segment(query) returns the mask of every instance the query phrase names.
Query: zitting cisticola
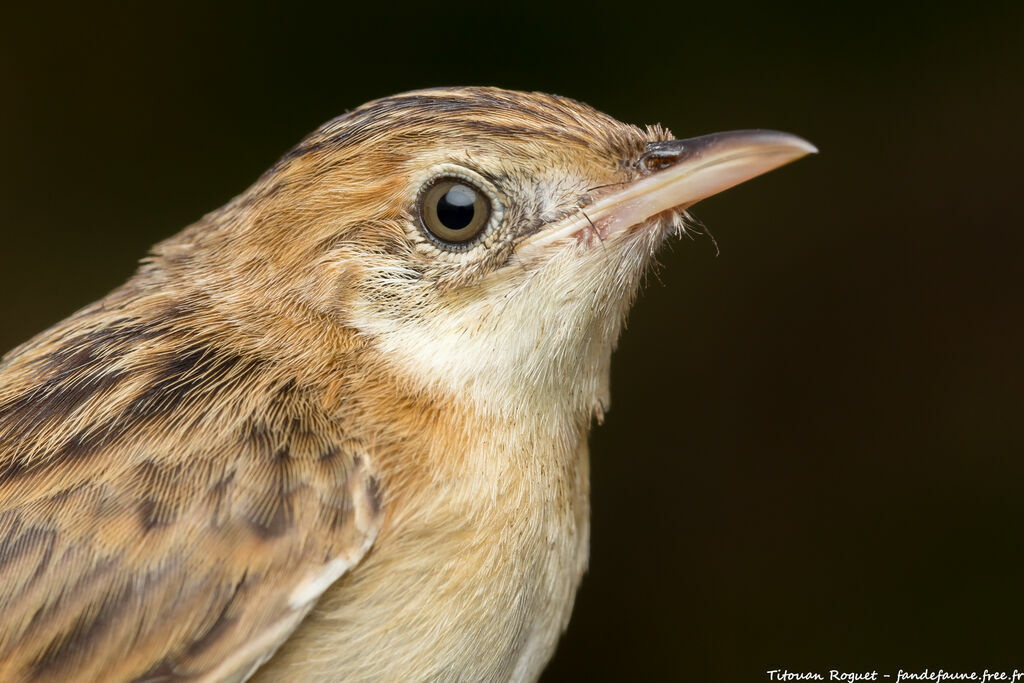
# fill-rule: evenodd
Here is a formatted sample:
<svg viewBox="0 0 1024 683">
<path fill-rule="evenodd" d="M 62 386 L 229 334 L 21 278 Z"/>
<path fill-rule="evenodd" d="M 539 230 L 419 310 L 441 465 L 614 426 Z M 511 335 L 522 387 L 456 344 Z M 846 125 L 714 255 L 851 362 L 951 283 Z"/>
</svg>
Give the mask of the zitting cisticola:
<svg viewBox="0 0 1024 683">
<path fill-rule="evenodd" d="M 814 148 L 792 135 L 753 130 L 673 142 L 666 129 L 628 126 L 570 99 L 481 88 L 413 92 L 369 103 L 319 128 L 233 201 L 157 246 L 128 283 L 5 356 L 0 375 L 0 681 L 241 680 L 534 680 L 567 623 L 588 553 L 588 430 L 607 404 L 610 354 L 645 268 L 668 235 L 683 229 L 684 209 L 695 201 L 807 154 Z"/>
</svg>

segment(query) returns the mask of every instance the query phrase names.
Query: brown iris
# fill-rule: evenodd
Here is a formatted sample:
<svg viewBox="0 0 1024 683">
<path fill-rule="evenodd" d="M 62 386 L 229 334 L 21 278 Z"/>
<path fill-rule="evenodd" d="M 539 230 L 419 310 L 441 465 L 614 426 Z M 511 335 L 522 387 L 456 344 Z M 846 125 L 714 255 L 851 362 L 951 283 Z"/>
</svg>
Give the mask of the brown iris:
<svg viewBox="0 0 1024 683">
<path fill-rule="evenodd" d="M 428 234 L 444 244 L 460 245 L 467 243 L 479 235 L 487 225 L 491 211 L 489 198 L 480 190 L 461 178 L 445 177 L 433 181 L 421 195 L 420 208 L 421 221 Z"/>
</svg>

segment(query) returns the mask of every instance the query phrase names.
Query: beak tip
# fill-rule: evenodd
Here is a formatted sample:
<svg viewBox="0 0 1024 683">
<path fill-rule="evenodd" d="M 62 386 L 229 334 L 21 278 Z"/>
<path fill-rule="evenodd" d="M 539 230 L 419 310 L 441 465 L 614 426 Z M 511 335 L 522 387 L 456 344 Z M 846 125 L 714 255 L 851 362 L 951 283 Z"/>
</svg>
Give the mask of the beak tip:
<svg viewBox="0 0 1024 683">
<path fill-rule="evenodd" d="M 774 131 L 765 130 L 761 131 L 751 131 L 752 135 L 751 137 L 762 138 L 764 142 L 774 146 L 791 149 L 794 152 L 794 159 L 813 154 L 817 154 L 819 150 L 815 145 L 803 138 L 793 134 L 779 131 Z"/>
<path fill-rule="evenodd" d="M 806 155 L 817 154 L 819 153 L 819 149 L 812 143 L 802 138 L 796 138 L 799 143 L 800 148 L 804 151 Z"/>
</svg>

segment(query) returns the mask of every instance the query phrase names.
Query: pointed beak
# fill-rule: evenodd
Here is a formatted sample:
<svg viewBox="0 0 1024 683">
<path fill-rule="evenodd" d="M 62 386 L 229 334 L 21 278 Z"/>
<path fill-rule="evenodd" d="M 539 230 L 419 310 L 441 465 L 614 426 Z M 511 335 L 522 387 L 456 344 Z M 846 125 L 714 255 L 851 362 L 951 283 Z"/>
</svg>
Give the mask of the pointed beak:
<svg viewBox="0 0 1024 683">
<path fill-rule="evenodd" d="M 515 250 L 522 254 L 573 238 L 577 240 L 596 231 L 601 239 L 643 223 L 652 217 L 669 210 L 683 210 L 701 200 L 817 151 L 812 144 L 792 134 L 765 130 L 747 130 L 718 133 L 689 139 L 649 143 L 644 153 L 637 162 L 642 175 L 630 183 L 610 187 L 581 212 L 560 224 L 541 231 L 520 243 Z"/>
</svg>

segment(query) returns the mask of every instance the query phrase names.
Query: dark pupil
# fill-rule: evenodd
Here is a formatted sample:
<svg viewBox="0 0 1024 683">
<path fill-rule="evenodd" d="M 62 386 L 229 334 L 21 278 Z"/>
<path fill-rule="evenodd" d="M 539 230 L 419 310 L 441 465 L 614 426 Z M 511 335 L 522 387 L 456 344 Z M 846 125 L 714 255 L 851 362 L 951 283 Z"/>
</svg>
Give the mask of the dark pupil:
<svg viewBox="0 0 1024 683">
<path fill-rule="evenodd" d="M 440 222 L 447 228 L 451 230 L 459 230 L 465 228 L 471 223 L 474 216 L 474 209 L 475 195 L 474 191 L 463 185 L 458 184 L 451 187 L 439 200 L 437 206 L 437 215 Z"/>
</svg>

